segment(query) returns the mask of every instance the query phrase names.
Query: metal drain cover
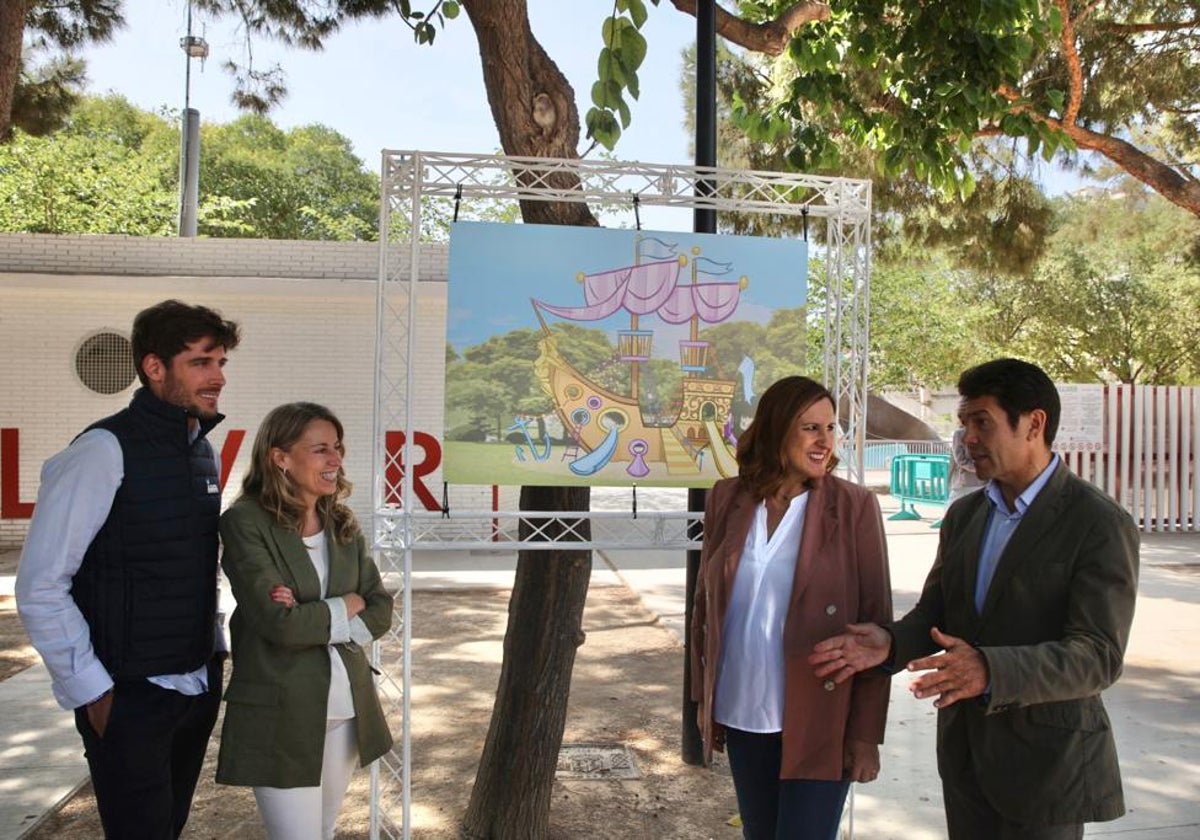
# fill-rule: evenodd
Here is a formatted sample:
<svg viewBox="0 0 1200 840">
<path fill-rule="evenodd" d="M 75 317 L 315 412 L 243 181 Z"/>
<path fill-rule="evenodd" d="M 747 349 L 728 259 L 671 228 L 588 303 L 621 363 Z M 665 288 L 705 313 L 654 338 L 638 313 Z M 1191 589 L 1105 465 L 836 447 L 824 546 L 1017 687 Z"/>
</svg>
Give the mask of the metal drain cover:
<svg viewBox="0 0 1200 840">
<path fill-rule="evenodd" d="M 577 780 L 641 779 L 632 751 L 625 744 L 604 744 L 582 743 L 580 744 L 563 744 L 560 749 L 556 770 L 556 779 Z"/>
</svg>

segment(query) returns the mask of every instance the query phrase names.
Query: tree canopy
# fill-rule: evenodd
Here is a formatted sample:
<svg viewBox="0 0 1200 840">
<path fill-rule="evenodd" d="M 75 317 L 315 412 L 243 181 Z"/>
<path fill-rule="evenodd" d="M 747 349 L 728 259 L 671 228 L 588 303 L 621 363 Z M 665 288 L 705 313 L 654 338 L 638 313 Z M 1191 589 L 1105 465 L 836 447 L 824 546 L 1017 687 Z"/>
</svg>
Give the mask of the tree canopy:
<svg viewBox="0 0 1200 840">
<path fill-rule="evenodd" d="M 73 53 L 87 44 L 105 42 L 123 23 L 121 12 L 122 0 L 5 0 L 0 6 L 0 142 L 10 141 L 14 125 L 30 134 L 42 135 L 59 128 L 81 95 L 85 79 L 83 64 Z"/>
<path fill-rule="evenodd" d="M 847 0 L 826 6 L 828 14 L 795 33 L 787 45 L 786 59 L 774 64 L 773 108 L 737 110 L 735 117 L 752 136 L 788 138 L 790 163 L 801 169 L 837 166 L 847 145 L 876 152 L 882 171 L 890 176 L 905 172 L 946 191 L 955 186 L 966 196 L 975 188 L 967 157 L 976 138 L 1001 136 L 1024 139 L 1026 152 L 1074 162 L 1077 150 L 1093 151 L 1191 213 L 1200 215 L 1200 107 L 1200 12 L 1194 0 L 971 0 L 942 4 L 877 0 Z M 795 7 L 795 3 L 759 1 L 739 4 L 744 13 L 768 21 Z"/>
<path fill-rule="evenodd" d="M 1022 318 L 1013 343 L 1028 357 L 1039 360 L 1051 375 L 1072 382 L 1118 381 L 1127 383 L 1162 384 L 1200 381 L 1200 262 L 1196 259 L 1200 238 L 1200 224 L 1129 178 L 1119 192 L 1062 200 L 1047 253 L 1020 284 L 1010 278 L 993 280 L 1000 289 L 991 297 Z M 992 338 L 998 342 L 1008 337 L 999 333 Z"/>
<path fill-rule="evenodd" d="M 18 130 L 12 143 L 0 147 L 0 232 L 115 233 L 165 236 L 175 231 L 178 208 L 178 121 L 139 109 L 119 96 L 85 97 L 52 137 L 35 137 Z M 375 239 L 378 220 L 378 176 L 364 170 L 346 138 L 326 126 L 314 125 L 282 130 L 265 117 L 248 115 L 228 124 L 207 124 L 202 127 L 201 203 L 198 228 L 201 235 L 297 239 Z"/>
<path fill-rule="evenodd" d="M 1127 178 L 1121 190 L 1058 199 L 1053 202 L 1045 253 L 1022 272 L 963 267 L 948 249 L 931 249 L 911 243 L 875 263 L 872 277 L 871 388 L 909 390 L 919 385 L 934 389 L 951 385 L 958 371 L 998 355 L 1019 355 L 1036 361 L 1059 381 L 1093 383 L 1113 381 L 1143 384 L 1196 383 L 1200 376 L 1200 280 L 1200 222 L 1135 181 Z"/>
<path fill-rule="evenodd" d="M 776 58 L 771 108 L 735 108 L 733 117 L 748 134 L 786 139 L 789 165 L 811 171 L 840 165 L 849 146 L 870 150 L 889 178 L 906 173 L 943 191 L 973 192 L 976 173 L 968 162 L 973 140 L 983 137 L 1021 138 L 1023 151 L 1076 166 L 1080 150 L 1094 152 L 1193 214 L 1200 215 L 1200 12 L 1194 0 L 970 0 L 952 4 L 859 0 L 824 3 L 807 0 L 742 0 L 730 11 L 717 4 L 717 33 L 746 52 Z M 575 96 L 555 98 L 546 84 L 528 89 L 494 77 L 491 89 L 506 91 L 510 106 L 499 109 L 493 96 L 493 119 L 509 122 L 500 133 L 533 154 L 577 155 L 580 127 L 589 139 L 611 149 L 632 118 L 629 102 L 640 94 L 639 68 L 651 48 L 640 31 L 655 0 L 616 0 L 599 25 L 597 76 L 582 124 Z M 121 0 L 18 0 L 0 6 L 0 139 L 9 132 L 13 115 L 31 132 L 54 126 L 82 82 L 82 68 L 69 54 L 79 44 L 107 38 L 121 22 Z M 409 25 L 418 44 L 434 44 L 438 30 L 465 12 L 481 38 L 480 20 L 505 20 L 517 44 L 480 44 L 488 55 L 528 44 L 523 60 L 537 78 L 550 60 L 532 36 L 524 3 L 487 8 L 472 2 L 386 0 L 195 0 L 198 10 L 240 17 L 248 37 L 274 38 L 301 48 L 318 49 L 349 22 L 395 15 Z M 237 78 L 233 98 L 242 107 L 263 112 L 287 94 L 283 68 L 225 63 Z M 23 40 L 31 48 L 61 52 L 39 68 L 26 68 L 20 57 Z M 676 10 L 694 15 L 696 0 L 670 0 Z"/>
</svg>

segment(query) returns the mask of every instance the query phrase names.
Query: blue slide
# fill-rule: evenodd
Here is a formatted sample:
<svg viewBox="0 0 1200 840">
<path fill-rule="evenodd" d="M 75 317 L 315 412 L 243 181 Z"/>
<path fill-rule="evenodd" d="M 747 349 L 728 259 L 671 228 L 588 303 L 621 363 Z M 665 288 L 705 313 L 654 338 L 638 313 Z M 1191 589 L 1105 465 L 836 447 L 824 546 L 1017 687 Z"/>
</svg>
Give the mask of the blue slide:
<svg viewBox="0 0 1200 840">
<path fill-rule="evenodd" d="M 590 476 L 604 467 L 611 459 L 616 451 L 619 434 L 619 428 L 611 427 L 606 437 L 596 449 L 571 462 L 569 466 L 570 470 L 577 475 L 584 476 Z"/>
</svg>

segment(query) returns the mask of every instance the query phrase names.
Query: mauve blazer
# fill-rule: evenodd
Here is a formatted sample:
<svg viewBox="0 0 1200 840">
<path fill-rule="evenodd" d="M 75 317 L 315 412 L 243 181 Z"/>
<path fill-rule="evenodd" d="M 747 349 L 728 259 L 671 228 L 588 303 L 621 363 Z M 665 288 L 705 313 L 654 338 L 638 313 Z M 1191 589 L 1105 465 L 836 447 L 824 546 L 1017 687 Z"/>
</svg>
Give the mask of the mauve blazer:
<svg viewBox="0 0 1200 840">
<path fill-rule="evenodd" d="M 888 623 L 893 614 L 886 544 L 878 501 L 872 492 L 833 476 L 825 476 L 810 489 L 784 633 L 785 687 L 781 779 L 840 780 L 843 776 L 843 757 L 846 738 L 876 744 L 883 742 L 889 693 L 889 677 L 878 669 L 860 674 L 840 685 L 817 678 L 807 660 L 817 642 L 843 632 L 847 623 L 869 622 Z M 706 761 L 724 746 L 724 730 L 711 716 L 721 654 L 722 629 L 744 543 L 759 503 L 737 478 L 719 481 L 709 493 L 705 512 L 703 546 L 691 627 L 691 693 L 696 702 Z"/>
</svg>

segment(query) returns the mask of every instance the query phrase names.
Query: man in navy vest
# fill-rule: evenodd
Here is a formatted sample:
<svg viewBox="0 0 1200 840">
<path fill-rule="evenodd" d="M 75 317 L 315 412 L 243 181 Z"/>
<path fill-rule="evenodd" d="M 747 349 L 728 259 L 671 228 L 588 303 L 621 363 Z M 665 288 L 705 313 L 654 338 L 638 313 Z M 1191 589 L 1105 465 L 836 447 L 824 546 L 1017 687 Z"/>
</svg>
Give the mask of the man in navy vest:
<svg viewBox="0 0 1200 840">
<path fill-rule="evenodd" d="M 239 343 L 239 327 L 210 309 L 168 300 L 140 312 L 134 320 L 131 343 L 134 362 L 141 384 L 127 409 L 93 424 L 43 466 L 37 502 L 19 564 L 16 593 L 20 617 L 52 676 L 54 696 L 64 708 L 74 709 L 106 837 L 127 840 L 167 840 L 181 835 L 219 706 L 224 642 L 217 624 L 217 525 L 221 502 L 220 465 L 206 436 L 223 417 L 217 412 L 227 354 Z"/>
</svg>

